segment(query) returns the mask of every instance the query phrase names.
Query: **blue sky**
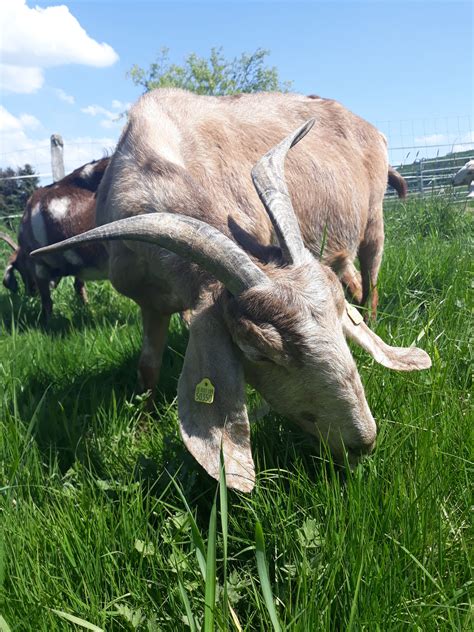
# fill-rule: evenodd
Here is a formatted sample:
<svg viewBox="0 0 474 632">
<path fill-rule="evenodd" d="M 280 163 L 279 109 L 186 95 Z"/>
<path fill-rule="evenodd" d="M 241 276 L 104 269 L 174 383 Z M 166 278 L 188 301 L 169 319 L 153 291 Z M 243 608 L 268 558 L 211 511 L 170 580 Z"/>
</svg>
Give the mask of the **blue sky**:
<svg viewBox="0 0 474 632">
<path fill-rule="evenodd" d="M 422 154 L 445 153 L 455 146 L 474 147 L 473 122 L 473 4 L 469 2 L 378 1 L 364 2 L 225 2 L 134 2 L 121 0 L 58 2 L 50 1 L 2 0 L 0 31 L 2 90 L 0 113 L 0 165 L 31 163 L 41 172 L 49 171 L 48 146 L 50 133 L 60 132 L 65 140 L 66 166 L 69 170 L 112 149 L 124 121 L 116 121 L 116 115 L 139 97 L 140 91 L 125 75 L 134 63 L 147 68 L 163 45 L 169 47 L 171 60 L 179 64 L 190 51 L 207 57 L 211 47 L 221 47 L 228 58 L 260 48 L 271 50 L 268 63 L 278 68 L 281 80 L 291 80 L 294 91 L 334 98 L 376 125 L 388 135 L 391 147 L 423 145 Z M 404 160 L 406 150 L 391 153 L 393 163 Z M 411 150 L 410 163 L 417 150 Z"/>
</svg>

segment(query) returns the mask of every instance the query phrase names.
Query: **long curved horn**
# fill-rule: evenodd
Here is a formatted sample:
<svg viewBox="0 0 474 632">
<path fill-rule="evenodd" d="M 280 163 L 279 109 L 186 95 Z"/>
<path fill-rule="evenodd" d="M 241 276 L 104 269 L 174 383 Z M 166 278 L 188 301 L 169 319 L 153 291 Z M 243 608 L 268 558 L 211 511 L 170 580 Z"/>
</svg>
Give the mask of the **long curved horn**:
<svg viewBox="0 0 474 632">
<path fill-rule="evenodd" d="M 201 266 L 225 285 L 232 294 L 236 295 L 256 285 L 269 283 L 268 277 L 261 271 L 244 251 L 220 231 L 206 223 L 191 217 L 170 213 L 152 213 L 122 219 L 96 228 L 66 240 L 34 251 L 32 256 L 64 250 L 87 242 L 107 240 L 135 240 L 154 244 L 171 251 Z"/>
<path fill-rule="evenodd" d="M 301 259 L 301 255 L 304 250 L 304 246 L 297 218 L 293 208 L 284 176 L 284 162 L 288 151 L 306 135 L 314 125 L 315 118 L 309 120 L 302 126 L 265 154 L 257 163 L 252 170 L 252 179 L 258 194 L 273 224 L 285 261 L 290 264 L 296 263 Z"/>
<path fill-rule="evenodd" d="M 6 242 L 14 251 L 18 250 L 19 247 L 13 239 L 7 234 L 3 232 L 0 232 L 0 239 Z"/>
</svg>

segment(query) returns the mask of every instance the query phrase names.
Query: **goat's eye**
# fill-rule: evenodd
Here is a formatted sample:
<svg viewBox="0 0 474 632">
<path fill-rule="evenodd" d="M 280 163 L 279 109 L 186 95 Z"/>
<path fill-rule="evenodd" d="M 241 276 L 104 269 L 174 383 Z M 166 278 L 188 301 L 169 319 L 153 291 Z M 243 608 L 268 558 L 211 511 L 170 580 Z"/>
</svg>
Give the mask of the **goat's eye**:
<svg viewBox="0 0 474 632">
<path fill-rule="evenodd" d="M 253 348 L 247 347 L 248 348 L 242 349 L 247 359 L 254 363 L 265 364 L 272 363 L 272 360 L 257 350 Z"/>
</svg>

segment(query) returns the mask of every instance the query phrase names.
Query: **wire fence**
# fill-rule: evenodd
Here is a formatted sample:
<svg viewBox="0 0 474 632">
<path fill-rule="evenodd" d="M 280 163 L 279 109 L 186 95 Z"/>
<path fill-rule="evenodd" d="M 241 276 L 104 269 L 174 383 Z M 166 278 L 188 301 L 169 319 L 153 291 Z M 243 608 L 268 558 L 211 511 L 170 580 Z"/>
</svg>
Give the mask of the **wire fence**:
<svg viewBox="0 0 474 632">
<path fill-rule="evenodd" d="M 29 163 L 35 170 L 35 176 L 40 178 L 40 187 L 52 183 L 51 146 L 49 141 L 39 143 L 26 148 L 4 152 L 0 152 L 0 166 L 16 168 Z M 64 164 L 66 173 L 70 173 L 75 169 L 93 160 L 99 159 L 106 155 L 110 155 L 114 149 L 114 143 L 113 139 L 78 141 L 72 141 L 64 138 Z M 27 176 L 13 176 L 19 179 Z"/>
<path fill-rule="evenodd" d="M 410 195 L 453 194 L 451 183 L 453 175 L 470 159 L 474 157 L 474 134 L 471 116 L 454 116 L 434 119 L 413 119 L 397 121 L 376 121 L 375 125 L 385 134 L 388 140 L 390 162 L 407 180 Z M 36 146 L 0 153 L 0 165 L 18 166 L 30 163 L 38 174 L 42 186 L 51 183 L 51 155 L 49 143 L 41 143 Z M 77 141 L 71 141 L 66 138 L 64 148 L 64 160 L 66 174 L 90 161 L 112 153 L 114 148 L 112 139 Z M 455 198 L 465 199 L 467 192 L 466 186 L 455 189 Z M 387 191 L 387 197 L 392 197 L 396 194 L 390 187 Z M 18 179 L 25 176 L 14 176 Z"/>
<path fill-rule="evenodd" d="M 460 186 L 453 189 L 452 180 L 455 173 L 472 157 L 474 157 L 474 150 L 470 156 L 452 154 L 454 155 L 434 158 L 421 158 L 408 165 L 396 165 L 395 167 L 403 176 L 407 182 L 409 195 L 449 195 L 453 197 L 454 202 L 466 200 L 467 190 L 465 186 Z M 394 197 L 397 195 L 395 191 L 389 188 L 386 192 L 386 197 Z"/>
<path fill-rule="evenodd" d="M 449 195 L 454 197 L 454 201 L 465 201 L 468 191 L 465 185 L 452 189 L 452 177 L 468 160 L 474 157 L 474 134 L 471 115 L 413 119 L 395 121 L 379 121 L 374 124 L 387 136 L 390 162 L 407 180 L 409 195 Z M 396 196 L 396 192 L 389 188 L 386 197 Z"/>
</svg>

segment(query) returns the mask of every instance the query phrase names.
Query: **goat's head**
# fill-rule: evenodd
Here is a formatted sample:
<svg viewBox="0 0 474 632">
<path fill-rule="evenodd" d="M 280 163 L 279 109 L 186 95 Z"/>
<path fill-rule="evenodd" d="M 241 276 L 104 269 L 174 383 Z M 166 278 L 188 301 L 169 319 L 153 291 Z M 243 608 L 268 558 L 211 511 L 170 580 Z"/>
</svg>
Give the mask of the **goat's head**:
<svg viewBox="0 0 474 632">
<path fill-rule="evenodd" d="M 213 300 L 203 300 L 191 323 L 190 338 L 178 387 L 178 407 L 182 436 L 189 450 L 212 476 L 218 478 L 220 451 L 222 446 L 228 486 L 249 492 L 254 484 L 254 466 L 250 448 L 250 433 L 245 400 L 245 380 L 249 381 L 273 407 L 328 443 L 337 460 L 343 460 L 346 449 L 350 463 L 356 463 L 362 454 L 370 452 L 375 442 L 376 426 L 368 406 L 360 378 L 345 338 L 351 337 L 383 365 L 400 370 L 428 368 L 431 361 L 424 351 L 414 348 L 405 349 L 389 347 L 367 327 L 345 301 L 341 284 L 332 271 L 315 260 L 304 245 L 283 176 L 284 159 L 288 150 L 306 134 L 312 125 L 310 121 L 263 157 L 252 171 L 255 186 L 275 228 L 283 258 L 282 265 L 274 264 L 260 267 L 237 245 L 216 229 L 193 218 L 167 213 L 141 215 L 109 224 L 62 243 L 60 247 L 100 239 L 135 239 L 157 244 L 193 261 L 212 274 L 225 286 Z M 58 250 L 58 245 L 38 252 Z"/>
<path fill-rule="evenodd" d="M 24 249 L 17 245 L 15 241 L 6 233 L 0 232 L 0 239 L 8 244 L 13 251 L 8 260 L 3 279 L 3 285 L 12 292 L 16 293 L 18 290 L 18 283 L 15 275 L 15 271 L 19 273 L 23 281 L 27 294 L 32 295 L 36 293 L 36 285 L 33 270 L 33 263 L 29 256 L 25 253 Z"/>
</svg>

